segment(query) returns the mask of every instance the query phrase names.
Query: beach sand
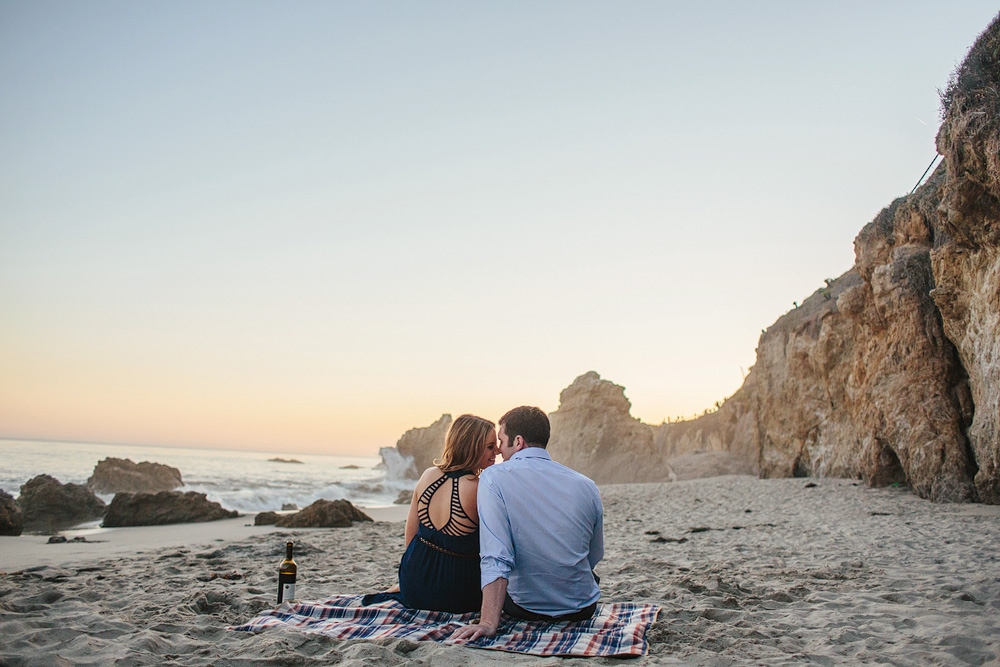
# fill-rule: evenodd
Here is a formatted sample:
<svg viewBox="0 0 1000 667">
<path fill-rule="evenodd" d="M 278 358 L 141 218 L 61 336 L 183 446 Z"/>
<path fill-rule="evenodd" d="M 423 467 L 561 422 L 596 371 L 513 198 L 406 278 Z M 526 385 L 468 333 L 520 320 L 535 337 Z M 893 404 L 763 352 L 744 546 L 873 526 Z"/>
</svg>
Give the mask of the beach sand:
<svg viewBox="0 0 1000 667">
<path fill-rule="evenodd" d="M 602 486 L 605 505 L 606 558 L 598 568 L 604 600 L 654 602 L 663 608 L 649 635 L 650 653 L 630 665 L 781 665 L 785 664 L 1000 665 L 1000 506 L 931 504 L 901 489 L 869 489 L 852 480 L 758 479 L 744 475 L 668 483 Z M 275 605 L 276 569 L 287 538 L 295 541 L 299 575 L 296 597 L 305 600 L 380 590 L 393 583 L 403 541 L 402 508 L 391 508 L 381 521 L 340 529 L 298 529 L 254 528 L 248 519 L 160 528 L 123 529 L 125 535 L 90 545 L 50 544 L 35 536 L 0 538 L 0 665 L 546 665 L 621 664 L 618 659 L 544 658 L 409 641 L 340 641 L 278 628 L 254 635 L 224 629 Z"/>
</svg>

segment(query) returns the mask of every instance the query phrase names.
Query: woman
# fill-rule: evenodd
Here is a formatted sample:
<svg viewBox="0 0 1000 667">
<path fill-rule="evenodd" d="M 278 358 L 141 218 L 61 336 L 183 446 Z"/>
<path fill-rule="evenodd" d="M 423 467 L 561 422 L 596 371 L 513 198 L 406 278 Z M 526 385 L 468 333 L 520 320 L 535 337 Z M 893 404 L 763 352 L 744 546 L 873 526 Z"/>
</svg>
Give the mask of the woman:
<svg viewBox="0 0 1000 667">
<path fill-rule="evenodd" d="M 405 550 L 399 568 L 399 586 L 385 593 L 365 596 L 362 603 L 370 604 L 393 598 L 412 608 L 460 613 L 479 610 L 481 606 L 479 555 L 479 522 L 476 500 L 479 472 L 494 463 L 497 452 L 497 436 L 493 422 L 466 413 L 457 418 L 449 429 L 441 459 L 423 473 L 414 490 L 405 529 Z"/>
</svg>

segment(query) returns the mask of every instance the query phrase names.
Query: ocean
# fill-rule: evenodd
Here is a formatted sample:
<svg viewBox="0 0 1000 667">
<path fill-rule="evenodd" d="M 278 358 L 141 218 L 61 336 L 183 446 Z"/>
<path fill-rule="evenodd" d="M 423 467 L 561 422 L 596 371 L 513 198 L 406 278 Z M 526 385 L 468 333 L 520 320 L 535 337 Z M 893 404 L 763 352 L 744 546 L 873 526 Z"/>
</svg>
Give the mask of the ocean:
<svg viewBox="0 0 1000 667">
<path fill-rule="evenodd" d="M 248 513 L 279 509 L 290 503 L 302 508 L 321 498 L 332 500 L 343 498 L 363 507 L 389 507 L 402 490 L 412 489 L 415 481 L 399 479 L 398 471 L 387 469 L 378 457 L 369 457 L 253 452 L 232 450 L 181 448 L 153 446 L 0 439 L 0 487 L 16 498 L 20 493 L 20 486 L 38 474 L 48 474 L 63 483 L 85 484 L 100 460 L 109 457 L 161 463 L 175 467 L 180 471 L 185 485 L 177 490 L 201 492 L 227 509 Z M 302 463 L 284 463 L 267 460 L 276 457 L 298 460 Z M 98 494 L 109 503 L 114 494 Z"/>
</svg>

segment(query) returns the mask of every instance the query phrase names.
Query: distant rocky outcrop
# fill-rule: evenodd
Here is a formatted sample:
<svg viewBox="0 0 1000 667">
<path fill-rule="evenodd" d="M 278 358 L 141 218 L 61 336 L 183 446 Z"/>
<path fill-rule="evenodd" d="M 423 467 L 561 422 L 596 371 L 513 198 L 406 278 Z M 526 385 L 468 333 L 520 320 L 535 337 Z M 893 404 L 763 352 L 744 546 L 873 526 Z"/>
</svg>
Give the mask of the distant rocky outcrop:
<svg viewBox="0 0 1000 667">
<path fill-rule="evenodd" d="M 433 465 L 433 460 L 439 458 L 443 450 L 446 436 L 452 422 L 451 414 L 443 414 L 437 421 L 426 427 L 418 427 L 408 430 L 397 442 L 395 450 L 402 459 L 408 461 L 407 469 L 400 474 L 401 478 L 418 479 L 422 472 Z M 383 463 L 391 469 L 390 463 L 386 460 L 386 452 L 382 451 Z"/>
<path fill-rule="evenodd" d="M 548 450 L 553 459 L 586 475 L 599 484 L 614 483 L 663 481 L 730 474 L 755 474 L 754 454 L 744 449 L 731 448 L 731 443 L 752 426 L 742 413 L 710 414 L 698 420 L 658 425 L 646 424 L 630 415 L 631 403 L 625 396 L 623 387 L 600 377 L 598 373 L 591 371 L 576 378 L 572 384 L 561 392 L 559 408 L 550 414 L 551 434 Z"/>
<path fill-rule="evenodd" d="M 287 459 L 280 457 L 275 457 L 267 459 L 270 462 L 286 463 L 295 464 L 303 464 L 303 462 L 299 460 L 292 458 Z"/>
<path fill-rule="evenodd" d="M 162 491 L 169 491 L 183 486 L 182 476 L 178 469 L 162 464 L 143 461 L 137 464 L 129 459 L 121 459 L 109 457 L 99 462 L 91 476 L 87 481 L 87 486 L 95 492 L 104 494 L 117 493 L 156 493 Z"/>
<path fill-rule="evenodd" d="M 160 525 L 211 521 L 226 518 L 233 518 L 239 516 L 238 512 L 224 509 L 219 503 L 208 500 L 205 494 L 196 492 L 163 491 L 154 494 L 140 493 L 117 493 L 108 507 L 102 525 L 106 527 L 114 527 Z"/>
<path fill-rule="evenodd" d="M 654 447 L 654 435 L 652 427 L 630 416 L 631 403 L 625 396 L 623 387 L 603 379 L 595 372 L 591 371 L 576 378 L 572 384 L 561 392 L 559 408 L 550 415 L 551 435 L 547 449 L 553 459 L 590 477 L 599 483 L 642 482 L 664 479 L 664 458 L 661 450 Z"/>
<path fill-rule="evenodd" d="M 319 499 L 304 509 L 294 514 L 282 516 L 277 520 L 275 525 L 282 527 L 350 527 L 354 521 L 373 521 L 371 518 L 345 499 L 331 500 Z"/>
<path fill-rule="evenodd" d="M 0 535 L 5 536 L 16 536 L 21 534 L 23 530 L 23 518 L 21 510 L 13 496 L 4 491 L 0 490 Z"/>
<path fill-rule="evenodd" d="M 24 530 L 51 532 L 67 527 L 101 517 L 105 512 L 106 504 L 85 486 L 71 483 L 63 484 L 53 477 L 43 474 L 33 478 L 20 487 L 20 495 L 17 502 L 21 509 Z"/>
</svg>

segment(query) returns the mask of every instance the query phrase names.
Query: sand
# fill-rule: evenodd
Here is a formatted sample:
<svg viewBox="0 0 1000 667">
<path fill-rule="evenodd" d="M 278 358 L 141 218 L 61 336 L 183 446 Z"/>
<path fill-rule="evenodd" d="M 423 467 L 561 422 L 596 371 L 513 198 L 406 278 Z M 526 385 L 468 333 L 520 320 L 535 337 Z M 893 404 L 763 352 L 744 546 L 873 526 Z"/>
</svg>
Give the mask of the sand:
<svg viewBox="0 0 1000 667">
<path fill-rule="evenodd" d="M 664 608 L 650 633 L 650 653 L 629 665 L 780 665 L 785 664 L 1000 665 L 1000 506 L 931 504 L 901 489 L 869 489 L 849 480 L 758 480 L 747 475 L 665 483 L 602 486 L 606 512 L 606 559 L 599 567 L 605 600 L 655 602 Z M 224 629 L 274 605 L 275 572 L 286 538 L 296 541 L 300 600 L 374 591 L 391 585 L 402 548 L 403 517 L 397 512 L 385 520 L 341 529 L 295 530 L 251 527 L 246 519 L 193 526 L 167 527 L 161 532 L 175 536 L 170 543 L 144 544 L 132 537 L 93 545 L 107 550 L 82 553 L 34 537 L 0 538 L 0 659 L 1 665 L 550 665 L 621 664 L 617 659 L 543 658 L 408 641 L 341 641 L 280 629 L 253 635 Z M 21 560 L 23 551 L 44 554 L 44 564 L 31 567 Z"/>
</svg>

